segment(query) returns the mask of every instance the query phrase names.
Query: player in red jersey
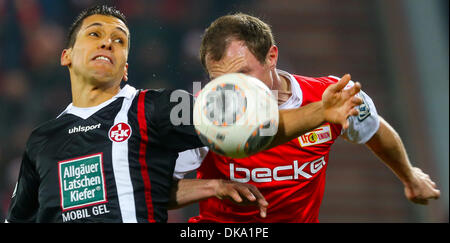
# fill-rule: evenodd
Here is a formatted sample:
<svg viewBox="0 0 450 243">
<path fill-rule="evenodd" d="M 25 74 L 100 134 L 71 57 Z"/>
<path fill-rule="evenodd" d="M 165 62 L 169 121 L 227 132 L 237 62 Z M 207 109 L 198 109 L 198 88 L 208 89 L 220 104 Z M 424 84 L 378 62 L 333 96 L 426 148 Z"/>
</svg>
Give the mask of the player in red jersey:
<svg viewBox="0 0 450 243">
<path fill-rule="evenodd" d="M 198 178 L 207 179 L 217 178 L 254 184 L 261 192 L 269 204 L 266 218 L 260 217 L 257 207 L 240 206 L 229 201 L 213 198 L 200 202 L 200 215 L 190 219 L 189 222 L 317 222 L 325 184 L 325 172 L 328 165 L 330 148 L 339 136 L 353 143 L 364 144 L 378 156 L 394 172 L 404 185 L 406 197 L 414 203 L 427 204 L 428 200 L 439 198 L 440 192 L 430 177 L 418 168 L 412 166 L 401 140 L 395 130 L 382 118 L 378 115 L 375 107 L 369 96 L 362 91 L 358 94 L 365 102 L 359 106 L 359 116 L 348 118 L 349 126 L 345 129 L 336 124 L 324 123 L 320 127 L 284 144 L 244 159 L 232 159 L 209 152 L 205 148 L 182 152 L 177 162 L 175 177 L 182 178 L 183 174 L 200 166 L 197 171 Z M 278 90 L 279 109 L 296 108 L 320 100 L 324 91 L 329 85 L 337 82 L 339 78 L 331 76 L 316 78 L 295 75 L 276 69 L 278 50 L 274 43 L 270 27 L 259 19 L 245 14 L 236 14 L 222 17 L 213 22 L 205 31 L 200 51 L 201 60 L 211 79 L 215 78 L 226 73 L 239 72 L 257 77 L 273 90 Z M 189 179 L 183 185 L 189 188 Z"/>
</svg>

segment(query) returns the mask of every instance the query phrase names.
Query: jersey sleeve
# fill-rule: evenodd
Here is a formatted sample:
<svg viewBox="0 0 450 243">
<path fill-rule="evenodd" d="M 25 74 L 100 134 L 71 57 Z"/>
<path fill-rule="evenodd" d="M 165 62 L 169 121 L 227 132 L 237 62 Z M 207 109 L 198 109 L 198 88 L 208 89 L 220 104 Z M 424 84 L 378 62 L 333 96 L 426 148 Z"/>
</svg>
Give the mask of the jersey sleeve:
<svg viewBox="0 0 450 243">
<path fill-rule="evenodd" d="M 200 140 L 193 124 L 193 111 L 194 97 L 189 93 L 182 90 L 166 90 L 162 97 L 156 105 L 156 110 L 159 118 L 158 125 L 160 130 L 159 132 L 163 146 L 169 149 L 179 152 L 204 146 Z"/>
<path fill-rule="evenodd" d="M 379 119 L 375 105 L 371 98 L 364 92 L 360 91 L 357 95 L 363 99 L 363 103 L 357 107 L 359 112 L 358 116 L 351 116 L 348 118 L 349 124 L 348 128 L 342 130 L 342 135 L 344 135 L 349 142 L 360 144 L 366 143 L 378 130 L 379 126 Z"/>
<path fill-rule="evenodd" d="M 179 155 L 177 159 L 173 176 L 174 179 L 182 179 L 186 176 L 185 175 L 199 168 L 203 160 L 206 156 L 209 150 L 210 149 L 206 146 L 181 152 L 177 155 Z"/>
<path fill-rule="evenodd" d="M 32 162 L 25 151 L 22 161 L 19 174 L 19 177 L 14 190 L 11 201 L 8 211 L 6 222 L 18 223 L 35 222 L 38 209 L 39 205 L 38 199 L 39 179 L 35 168 Z"/>
</svg>

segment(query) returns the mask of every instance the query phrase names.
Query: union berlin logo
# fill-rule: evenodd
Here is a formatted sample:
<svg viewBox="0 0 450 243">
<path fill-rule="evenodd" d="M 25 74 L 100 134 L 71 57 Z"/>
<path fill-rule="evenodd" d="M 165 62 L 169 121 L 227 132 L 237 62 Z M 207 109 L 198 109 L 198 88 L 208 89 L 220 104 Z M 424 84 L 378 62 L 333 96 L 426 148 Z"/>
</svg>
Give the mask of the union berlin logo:
<svg viewBox="0 0 450 243">
<path fill-rule="evenodd" d="M 127 140 L 131 135 L 132 131 L 130 126 L 126 123 L 120 123 L 116 124 L 110 129 L 108 134 L 111 141 L 116 142 L 123 142 Z"/>
</svg>

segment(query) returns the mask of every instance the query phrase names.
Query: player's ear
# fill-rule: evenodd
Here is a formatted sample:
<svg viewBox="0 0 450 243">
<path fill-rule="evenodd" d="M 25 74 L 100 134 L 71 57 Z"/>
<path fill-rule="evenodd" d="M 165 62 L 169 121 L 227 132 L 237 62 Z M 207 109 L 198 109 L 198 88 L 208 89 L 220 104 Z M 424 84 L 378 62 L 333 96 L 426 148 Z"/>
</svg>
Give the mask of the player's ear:
<svg viewBox="0 0 450 243">
<path fill-rule="evenodd" d="M 64 49 L 62 52 L 60 62 L 61 66 L 70 66 L 71 64 L 71 53 L 72 49 L 70 48 L 68 49 Z"/>
<path fill-rule="evenodd" d="M 275 69 L 276 67 L 277 62 L 278 58 L 278 49 L 276 45 L 272 45 L 269 50 L 266 57 L 266 63 L 269 65 L 270 69 Z"/>
<path fill-rule="evenodd" d="M 124 74 L 123 79 L 125 82 L 128 81 L 128 63 L 126 63 L 124 67 Z"/>
</svg>

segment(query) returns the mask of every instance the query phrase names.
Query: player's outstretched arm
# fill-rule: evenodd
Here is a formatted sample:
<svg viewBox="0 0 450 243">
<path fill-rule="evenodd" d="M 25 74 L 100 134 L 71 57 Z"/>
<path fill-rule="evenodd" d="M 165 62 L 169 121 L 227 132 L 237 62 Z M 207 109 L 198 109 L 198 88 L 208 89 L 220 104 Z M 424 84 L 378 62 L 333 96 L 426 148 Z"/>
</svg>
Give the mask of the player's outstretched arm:
<svg viewBox="0 0 450 243">
<path fill-rule="evenodd" d="M 412 166 L 410 162 L 405 148 L 398 134 L 384 119 L 380 117 L 380 127 L 373 137 L 365 145 L 376 154 L 396 175 L 400 180 L 403 183 L 406 197 L 412 202 L 427 205 L 429 199 L 438 199 L 440 196 L 440 192 L 437 188 L 436 184 L 430 179 L 429 175 L 425 174 L 421 169 Z"/>
<path fill-rule="evenodd" d="M 170 201 L 167 209 L 177 209 L 199 201 L 213 197 L 216 197 L 220 199 L 228 199 L 240 205 L 257 205 L 259 208 L 261 217 L 265 218 L 267 210 L 268 203 L 258 189 L 254 185 L 232 181 L 219 179 L 183 179 L 178 181 L 174 181 L 173 183 Z"/>
<path fill-rule="evenodd" d="M 295 109 L 279 110 L 279 124 L 277 134 L 268 148 L 271 148 L 289 141 L 311 130 L 316 128 L 325 122 L 328 122 L 342 125 L 344 129 L 348 127 L 347 117 L 354 115 L 358 115 L 358 111 L 354 107 L 362 103 L 361 98 L 354 96 L 360 91 L 361 87 L 360 83 L 356 82 L 351 88 L 344 89 L 349 82 L 351 78 L 350 74 L 346 74 L 335 84 L 331 85 L 324 91 L 321 101 L 315 102 L 299 108 Z"/>
</svg>

